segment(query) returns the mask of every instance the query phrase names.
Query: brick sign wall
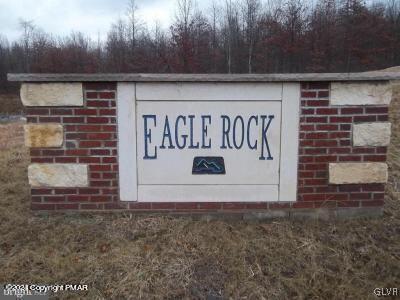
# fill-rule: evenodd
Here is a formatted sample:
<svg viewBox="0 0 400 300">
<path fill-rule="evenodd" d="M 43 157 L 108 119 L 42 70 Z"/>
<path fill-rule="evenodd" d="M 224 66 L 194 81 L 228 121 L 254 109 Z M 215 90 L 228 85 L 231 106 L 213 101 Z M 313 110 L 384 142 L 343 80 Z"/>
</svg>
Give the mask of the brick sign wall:
<svg viewBox="0 0 400 300">
<path fill-rule="evenodd" d="M 219 202 L 218 194 L 209 194 L 212 201 L 194 196 L 174 201 L 150 201 L 161 197 L 152 198 L 151 189 L 147 201 L 142 201 L 140 193 L 138 199 L 120 199 L 119 169 L 126 161 L 117 161 L 122 158 L 118 150 L 124 142 L 119 141 L 118 132 L 121 128 L 118 123 L 117 110 L 121 96 L 119 83 L 23 83 L 21 90 L 21 99 L 26 107 L 27 121 L 25 128 L 25 143 L 30 148 L 31 162 L 28 172 L 33 210 L 127 210 L 144 212 L 205 213 L 238 213 L 243 216 L 264 217 L 314 214 L 322 209 L 329 214 L 341 216 L 380 214 L 384 201 L 384 190 L 387 179 L 386 150 L 390 140 L 390 124 L 388 120 L 388 107 L 391 97 L 390 83 L 381 82 L 312 82 L 292 83 L 298 90 L 298 99 L 290 99 L 299 104 L 296 124 L 297 136 L 292 139 L 297 153 L 295 168 L 288 169 L 296 179 L 288 188 L 296 188 L 293 200 L 281 192 L 286 176 L 276 183 L 277 199 L 271 191 L 262 196 L 250 190 L 248 200 L 244 194 L 233 201 L 228 201 L 222 196 Z M 283 172 L 286 152 L 282 148 L 279 153 L 281 162 L 277 167 Z M 282 97 L 282 119 L 285 124 L 284 95 Z M 137 163 L 136 155 L 132 155 L 133 163 Z M 134 106 L 141 110 L 140 103 Z M 284 126 L 279 129 L 285 131 Z M 138 186 L 140 192 L 140 180 Z"/>
</svg>

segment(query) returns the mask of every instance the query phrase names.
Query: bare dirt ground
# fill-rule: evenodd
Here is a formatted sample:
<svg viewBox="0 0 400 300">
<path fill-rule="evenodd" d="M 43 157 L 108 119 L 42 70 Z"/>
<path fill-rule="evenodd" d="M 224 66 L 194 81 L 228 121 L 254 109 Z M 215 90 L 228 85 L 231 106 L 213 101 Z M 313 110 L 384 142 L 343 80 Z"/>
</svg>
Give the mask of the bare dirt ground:
<svg viewBox="0 0 400 300">
<path fill-rule="evenodd" d="M 92 299 L 286 299 L 375 299 L 373 292 L 375 288 L 400 287 L 400 207 L 399 200 L 400 158 L 399 154 L 400 136 L 400 85 L 395 99 L 392 103 L 391 116 L 393 127 L 392 145 L 390 149 L 390 179 L 385 211 L 383 218 L 338 221 L 298 220 L 279 220 L 261 223 L 232 221 L 193 221 L 188 219 L 157 216 L 133 216 L 129 214 L 109 215 L 54 215 L 42 217 L 33 216 L 29 209 L 29 194 L 26 170 L 28 162 L 27 150 L 21 146 L 0 149 L 0 267 L 0 283 L 71 284 L 89 284 L 88 292 L 73 293 L 59 292 L 55 297 L 65 299 L 85 298 Z"/>
</svg>

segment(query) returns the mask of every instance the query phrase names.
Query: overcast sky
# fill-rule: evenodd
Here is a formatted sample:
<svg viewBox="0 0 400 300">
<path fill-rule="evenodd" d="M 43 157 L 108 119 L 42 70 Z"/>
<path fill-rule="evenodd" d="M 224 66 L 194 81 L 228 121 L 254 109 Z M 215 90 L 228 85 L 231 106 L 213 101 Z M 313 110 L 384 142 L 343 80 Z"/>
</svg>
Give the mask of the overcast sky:
<svg viewBox="0 0 400 300">
<path fill-rule="evenodd" d="M 128 0 L 0 0 L 0 34 L 12 41 L 18 38 L 20 34 L 19 19 L 32 20 L 36 26 L 47 32 L 57 35 L 66 35 L 73 31 L 81 31 L 95 39 L 100 35 L 103 40 L 110 27 L 110 24 L 120 17 L 125 16 Z M 173 19 L 176 0 L 137 0 L 140 16 L 146 22 L 150 29 L 154 27 L 157 20 L 161 25 L 166 29 Z M 212 0 L 200 0 L 201 5 L 206 7 Z"/>
</svg>

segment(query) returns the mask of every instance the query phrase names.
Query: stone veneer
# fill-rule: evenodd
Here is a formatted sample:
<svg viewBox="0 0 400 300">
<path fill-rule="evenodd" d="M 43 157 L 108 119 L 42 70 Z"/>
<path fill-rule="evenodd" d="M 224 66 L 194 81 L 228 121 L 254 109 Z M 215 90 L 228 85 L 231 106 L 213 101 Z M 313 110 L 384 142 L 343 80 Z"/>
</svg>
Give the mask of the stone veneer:
<svg viewBox="0 0 400 300">
<path fill-rule="evenodd" d="M 119 201 L 118 192 L 117 134 L 116 121 L 116 83 L 93 83 L 87 82 L 82 85 L 77 83 L 50 83 L 46 84 L 28 83 L 22 85 L 21 96 L 27 109 L 26 145 L 31 147 L 31 164 L 29 174 L 33 210 L 129 210 L 139 212 L 210 213 L 231 212 L 254 218 L 285 216 L 306 216 L 323 208 L 331 215 L 346 216 L 369 214 L 380 214 L 384 201 L 384 191 L 387 178 L 386 153 L 390 135 L 390 124 L 388 120 L 388 106 L 391 96 L 390 85 L 383 83 L 353 83 L 305 82 L 301 83 L 300 141 L 298 171 L 298 202 L 270 202 L 240 203 L 220 202 L 144 203 Z"/>
</svg>

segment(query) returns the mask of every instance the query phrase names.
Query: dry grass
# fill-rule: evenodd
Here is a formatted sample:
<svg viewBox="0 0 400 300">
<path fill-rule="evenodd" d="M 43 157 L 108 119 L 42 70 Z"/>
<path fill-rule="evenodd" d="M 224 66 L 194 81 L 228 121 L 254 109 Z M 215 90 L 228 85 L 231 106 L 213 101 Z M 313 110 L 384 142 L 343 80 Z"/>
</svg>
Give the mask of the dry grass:
<svg viewBox="0 0 400 300">
<path fill-rule="evenodd" d="M 90 285 L 88 293 L 59 293 L 56 297 L 74 299 L 78 297 L 92 299 L 181 299 L 219 299 L 219 297 L 237 299 L 285 299 L 289 298 L 340 299 L 354 298 L 363 299 L 374 298 L 373 289 L 377 287 L 400 287 L 400 208 L 398 196 L 399 162 L 397 151 L 400 140 L 398 123 L 391 150 L 391 169 L 388 204 L 383 218 L 339 221 L 317 221 L 279 220 L 262 223 L 215 221 L 210 222 L 158 216 L 104 215 L 58 215 L 43 217 L 34 217 L 29 210 L 28 186 L 26 177 L 27 151 L 22 148 L 0 150 L 0 236 L 0 283 L 82 283 Z M 390 113 L 398 120 L 400 104 Z"/>
</svg>

